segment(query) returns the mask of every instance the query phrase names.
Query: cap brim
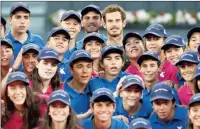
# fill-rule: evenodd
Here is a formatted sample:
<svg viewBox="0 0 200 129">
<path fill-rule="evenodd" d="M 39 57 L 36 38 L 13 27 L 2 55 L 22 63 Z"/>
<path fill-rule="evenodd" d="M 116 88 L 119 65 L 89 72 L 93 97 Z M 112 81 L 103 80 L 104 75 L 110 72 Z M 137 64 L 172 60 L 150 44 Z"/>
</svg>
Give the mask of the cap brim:
<svg viewBox="0 0 200 129">
<path fill-rule="evenodd" d="M 15 13 L 16 11 L 25 10 L 29 13 L 30 13 L 30 10 L 22 6 L 20 6 L 18 7 L 13 10 L 12 10 L 11 14 Z"/>
<path fill-rule="evenodd" d="M 83 41 L 83 44 L 84 44 L 91 40 L 96 40 L 100 43 L 104 43 L 104 40 L 101 38 L 97 36 L 88 36 L 90 37 L 86 37 Z M 85 45 L 83 45 L 83 46 L 84 46 Z"/>
<path fill-rule="evenodd" d="M 81 12 L 81 17 L 82 17 L 86 14 L 91 11 L 94 11 L 101 15 L 101 12 L 97 9 L 93 7 L 88 7 L 84 8 Z"/>
<path fill-rule="evenodd" d="M 200 76 L 200 73 L 198 73 L 194 75 L 193 79 L 198 78 L 196 77 Z"/>
<path fill-rule="evenodd" d="M 70 39 L 71 38 L 68 32 L 62 29 L 57 31 L 53 33 L 52 33 L 50 37 L 52 37 L 56 35 L 57 34 L 63 34 L 68 38 L 66 39 Z"/>
<path fill-rule="evenodd" d="M 144 89 L 144 88 L 141 84 L 134 82 L 130 82 L 132 83 L 129 83 L 125 85 L 122 86 L 122 88 L 127 88 L 133 85 L 136 85 L 141 88 Z"/>
<path fill-rule="evenodd" d="M 71 61 L 70 60 L 70 65 L 73 64 L 75 63 L 73 62 L 80 61 L 87 61 L 91 62 L 95 61 L 91 58 L 87 57 L 78 57 L 80 58 L 76 58 Z"/>
<path fill-rule="evenodd" d="M 123 50 L 116 48 L 112 48 L 110 49 L 109 49 L 105 52 L 102 54 L 101 59 L 101 60 L 107 55 L 111 53 L 117 53 L 121 55 L 123 55 Z"/>
<path fill-rule="evenodd" d="M 106 95 L 103 95 L 101 94 L 91 99 L 90 102 L 92 103 L 97 100 L 100 101 L 107 101 L 105 100 L 111 101 L 115 103 L 115 99 L 114 101 L 110 96 Z"/>
<path fill-rule="evenodd" d="M 172 43 L 167 43 L 169 44 L 165 44 L 160 48 L 164 50 L 165 50 L 171 46 L 178 47 L 184 47 L 185 45 L 178 44 Z"/>
<path fill-rule="evenodd" d="M 150 34 L 160 37 L 166 37 L 163 35 L 161 35 L 157 33 L 153 32 L 148 32 L 144 34 L 143 37 L 145 37 Z"/>
<path fill-rule="evenodd" d="M 61 61 L 56 58 L 52 56 L 44 56 L 46 57 L 42 57 L 38 59 L 54 59 L 59 63 L 61 63 Z"/>
<path fill-rule="evenodd" d="M 9 47 L 13 49 L 13 46 L 8 42 L 4 40 L 1 40 L 1 44 L 5 44 L 9 46 L 11 46 Z"/>
<path fill-rule="evenodd" d="M 128 33 L 124 36 L 123 40 L 123 44 L 125 47 L 127 39 L 131 37 L 136 37 L 141 40 L 142 40 L 142 38 L 139 34 L 133 33 Z"/>
<path fill-rule="evenodd" d="M 23 54 L 31 50 L 33 50 L 37 52 L 38 54 L 39 52 L 39 50 L 34 48 L 30 48 L 25 50 L 21 53 Z"/>
<path fill-rule="evenodd" d="M 200 27 L 196 26 L 198 27 L 195 27 L 190 30 L 189 31 L 187 35 L 188 40 L 189 40 L 194 32 L 200 32 Z"/>
<path fill-rule="evenodd" d="M 5 26 L 6 25 L 6 21 L 2 16 L 1 18 L 1 24 Z"/>
<path fill-rule="evenodd" d="M 80 17 L 76 16 L 78 15 L 72 14 L 70 15 L 65 17 L 60 21 L 63 21 L 70 18 L 76 19 L 80 24 L 81 22 L 81 21 Z"/>
<path fill-rule="evenodd" d="M 175 65 L 176 66 L 180 65 L 181 63 L 188 62 L 198 64 L 199 62 L 188 59 L 186 59 L 178 61 Z"/>
<path fill-rule="evenodd" d="M 54 102 L 57 101 L 63 102 L 64 104 L 69 105 L 70 105 L 70 103 L 62 99 L 53 99 L 49 101 L 48 102 L 47 104 L 49 105 Z"/>
<path fill-rule="evenodd" d="M 139 57 L 137 61 L 137 64 L 140 66 L 143 61 L 145 57 L 149 57 L 154 59 L 159 62 L 161 61 L 159 60 L 153 56 L 149 55 L 143 55 Z"/>
<path fill-rule="evenodd" d="M 6 83 L 6 86 L 15 81 L 21 81 L 28 85 L 29 85 L 29 82 L 26 81 L 22 79 L 15 79 L 13 80 L 12 80 Z"/>
<path fill-rule="evenodd" d="M 158 99 L 171 100 L 175 99 L 174 98 L 172 95 L 172 97 L 160 96 L 156 96 L 150 99 L 151 102 Z"/>
</svg>

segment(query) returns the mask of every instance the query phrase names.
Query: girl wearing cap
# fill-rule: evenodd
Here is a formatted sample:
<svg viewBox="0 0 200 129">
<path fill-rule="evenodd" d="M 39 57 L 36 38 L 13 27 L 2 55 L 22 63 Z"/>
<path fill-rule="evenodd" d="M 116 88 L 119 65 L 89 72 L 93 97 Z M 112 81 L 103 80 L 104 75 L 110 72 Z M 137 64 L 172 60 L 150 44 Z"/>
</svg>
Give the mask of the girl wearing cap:
<svg viewBox="0 0 200 129">
<path fill-rule="evenodd" d="M 8 76 L 7 85 L 6 83 L 5 98 L 4 102 L 5 106 L 5 111 L 6 111 L 2 116 L 1 124 L 4 129 L 23 129 L 21 128 L 27 129 L 31 129 L 36 127 L 39 123 L 40 112 L 39 114 L 37 103 L 34 101 L 32 92 L 29 86 L 29 83 L 26 75 L 22 72 L 13 72 Z"/>
<path fill-rule="evenodd" d="M 188 129 L 200 129 L 200 93 L 193 95 L 191 99 L 190 98 L 189 109 L 188 114 L 189 118 Z"/>
<path fill-rule="evenodd" d="M 189 31 L 187 35 L 188 41 L 188 43 L 189 49 L 197 52 L 197 49 L 200 44 L 200 26 L 197 26 L 195 27 L 190 30 Z"/>
<path fill-rule="evenodd" d="M 78 125 L 78 121 L 76 115 L 73 110 L 71 106 L 70 105 L 70 98 L 68 93 L 62 90 L 58 90 L 51 93 L 53 94 L 51 95 L 49 100 L 48 103 L 47 113 L 46 114 L 44 120 L 42 124 L 41 129 L 83 129 L 79 126 Z"/>
<path fill-rule="evenodd" d="M 92 76 L 95 77 L 97 76 L 100 71 L 102 71 L 102 69 L 100 65 L 100 61 L 101 51 L 105 44 L 104 45 L 104 41 L 99 33 L 93 32 L 94 33 L 90 33 L 86 35 L 83 41 L 83 49 L 89 52 L 94 61 L 93 62 L 93 71 Z"/>
<path fill-rule="evenodd" d="M 144 51 L 144 46 L 142 38 L 137 32 L 132 33 L 131 31 L 130 33 L 128 33 L 124 36 L 123 41 L 123 46 L 125 50 L 126 54 L 130 59 L 131 63 L 127 69 L 126 68 L 126 72 L 134 75 L 139 75 L 141 78 L 142 76 L 139 70 L 139 65 L 138 67 L 137 61 L 138 57 L 142 55 Z"/>
</svg>

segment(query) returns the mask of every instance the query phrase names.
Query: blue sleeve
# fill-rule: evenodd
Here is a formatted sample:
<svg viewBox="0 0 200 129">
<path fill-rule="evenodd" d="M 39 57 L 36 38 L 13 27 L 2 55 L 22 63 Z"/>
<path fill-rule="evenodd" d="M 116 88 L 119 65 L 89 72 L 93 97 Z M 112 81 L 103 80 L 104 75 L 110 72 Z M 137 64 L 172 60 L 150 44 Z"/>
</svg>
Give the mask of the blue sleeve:
<svg viewBox="0 0 200 129">
<path fill-rule="evenodd" d="M 178 94 L 175 88 L 172 88 L 172 91 L 174 95 L 176 103 L 177 104 L 179 105 L 180 104 L 180 100 L 179 99 Z"/>
<path fill-rule="evenodd" d="M 34 35 L 34 43 L 38 45 L 38 47 L 39 45 L 41 49 L 45 46 L 45 42 L 44 41 L 40 35 Z"/>
<path fill-rule="evenodd" d="M 91 92 L 95 91 L 95 90 L 103 87 L 101 80 L 98 78 L 94 78 L 90 80 L 89 83 L 89 87 L 91 91 Z"/>
</svg>

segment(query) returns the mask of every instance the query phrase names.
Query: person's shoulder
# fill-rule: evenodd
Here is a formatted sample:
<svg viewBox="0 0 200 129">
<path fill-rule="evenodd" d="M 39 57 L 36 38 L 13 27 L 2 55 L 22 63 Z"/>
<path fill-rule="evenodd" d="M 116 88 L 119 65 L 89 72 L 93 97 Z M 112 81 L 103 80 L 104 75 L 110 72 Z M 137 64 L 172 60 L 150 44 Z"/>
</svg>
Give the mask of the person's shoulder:
<svg viewBox="0 0 200 129">
<path fill-rule="evenodd" d="M 177 91 L 178 93 L 182 93 L 183 92 L 184 93 L 186 88 L 188 88 L 184 85 L 180 87 Z"/>
<path fill-rule="evenodd" d="M 81 120 L 80 125 L 84 128 L 86 128 L 84 129 L 88 128 L 92 126 L 91 118 L 89 118 Z"/>
<path fill-rule="evenodd" d="M 123 121 L 119 119 L 113 118 L 112 119 L 112 127 L 111 128 L 115 129 L 113 128 L 118 129 L 128 129 L 128 124 L 127 124 Z"/>
</svg>

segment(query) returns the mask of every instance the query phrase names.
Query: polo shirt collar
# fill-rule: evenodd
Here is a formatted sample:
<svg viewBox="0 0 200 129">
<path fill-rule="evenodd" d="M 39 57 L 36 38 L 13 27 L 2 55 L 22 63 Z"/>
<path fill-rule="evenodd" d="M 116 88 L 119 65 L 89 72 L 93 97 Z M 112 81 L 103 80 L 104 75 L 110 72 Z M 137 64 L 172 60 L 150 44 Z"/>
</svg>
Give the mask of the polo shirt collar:
<svg viewBox="0 0 200 129">
<path fill-rule="evenodd" d="M 24 42 L 33 42 L 33 37 L 30 31 L 28 29 L 26 33 L 28 34 L 28 37 L 26 41 Z M 11 31 L 9 31 L 6 37 L 12 40 L 13 41 L 19 41 L 17 40 L 12 36 Z"/>
</svg>

